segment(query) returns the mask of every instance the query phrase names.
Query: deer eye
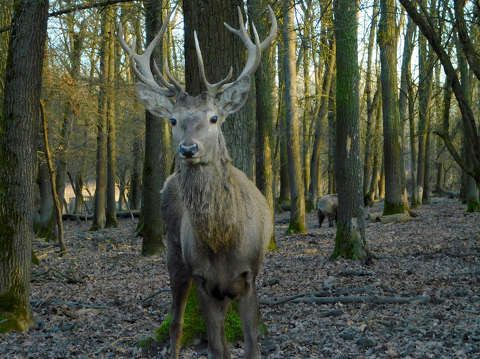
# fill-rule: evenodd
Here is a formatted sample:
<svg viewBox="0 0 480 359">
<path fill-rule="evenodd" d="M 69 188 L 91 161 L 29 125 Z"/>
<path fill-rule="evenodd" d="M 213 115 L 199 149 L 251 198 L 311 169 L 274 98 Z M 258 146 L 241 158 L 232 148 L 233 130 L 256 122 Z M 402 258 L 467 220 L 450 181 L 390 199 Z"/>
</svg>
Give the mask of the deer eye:
<svg viewBox="0 0 480 359">
<path fill-rule="evenodd" d="M 218 119 L 218 118 L 217 116 L 213 116 L 210 118 L 210 122 L 213 124 L 217 123 Z"/>
<path fill-rule="evenodd" d="M 174 118 L 170 118 L 169 120 L 172 126 L 175 126 L 177 122 L 178 121 Z"/>
</svg>

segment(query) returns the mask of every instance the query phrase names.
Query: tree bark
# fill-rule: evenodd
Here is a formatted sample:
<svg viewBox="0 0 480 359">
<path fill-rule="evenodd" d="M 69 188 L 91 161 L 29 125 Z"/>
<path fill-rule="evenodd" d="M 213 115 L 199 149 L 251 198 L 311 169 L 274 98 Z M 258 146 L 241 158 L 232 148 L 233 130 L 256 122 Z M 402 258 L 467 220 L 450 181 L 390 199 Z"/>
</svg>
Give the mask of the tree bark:
<svg viewBox="0 0 480 359">
<path fill-rule="evenodd" d="M 165 250 L 165 245 L 163 239 L 164 222 L 161 219 L 159 202 L 161 201 L 161 196 L 160 191 L 170 171 L 172 160 L 172 154 L 170 132 L 167 121 L 163 119 L 157 119 L 146 110 L 145 149 L 145 156 L 143 172 L 143 182 L 142 203 L 143 230 L 142 255 L 147 256 L 154 255 Z M 147 3 L 146 14 L 146 22 L 147 44 L 151 41 L 159 30 L 162 24 L 163 12 L 165 5 L 165 1 L 161 0 L 151 0 Z M 157 46 L 153 53 L 153 57 L 160 69 L 164 68 L 164 63 L 166 54 L 164 50 L 163 46 Z"/>
<path fill-rule="evenodd" d="M 311 158 L 309 196 L 308 200 L 310 208 L 315 208 L 319 195 L 320 171 L 320 156 L 322 145 L 322 136 L 327 135 L 328 128 L 327 123 L 330 92 L 335 63 L 335 54 L 336 48 L 333 33 L 333 10 L 324 8 L 322 12 L 324 20 L 328 25 L 323 31 L 325 31 L 323 44 L 327 49 L 325 52 L 324 72 L 320 95 L 321 95 L 320 103 L 318 113 L 315 120 L 314 139 Z"/>
<path fill-rule="evenodd" d="M 404 181 L 403 159 L 401 143 L 401 138 L 402 134 L 398 109 L 397 94 L 397 37 L 395 4 L 395 0 L 380 0 L 381 16 L 379 26 L 378 42 L 380 47 L 381 71 L 382 93 L 383 129 L 384 137 L 384 167 L 386 190 L 384 209 L 384 215 L 403 213 L 407 205 L 406 201 Z"/>
<path fill-rule="evenodd" d="M 33 323 L 29 302 L 30 292 L 30 272 L 33 234 L 32 230 L 33 218 L 33 195 L 36 155 L 35 139 L 39 129 L 39 105 L 48 13 L 48 0 L 15 0 L 14 5 L 16 10 L 13 16 L 11 29 L 5 82 L 3 106 L 0 121 L 0 204 L 0 332 L 4 333 L 12 330 L 27 331 Z"/>
<path fill-rule="evenodd" d="M 114 37 L 115 31 L 115 25 L 113 21 L 115 17 L 116 10 L 116 6 L 110 6 L 106 12 L 110 20 L 109 24 L 109 28 L 106 48 L 107 52 L 106 56 L 108 64 L 107 71 L 106 87 L 107 107 L 107 181 L 106 222 L 105 227 L 118 227 L 117 215 L 116 214 L 117 209 L 115 192 L 117 175 L 116 154 L 116 129 L 115 78 L 116 75 L 115 60 L 116 51 L 115 50 L 116 42 Z"/>
<path fill-rule="evenodd" d="M 342 257 L 350 259 L 356 259 L 366 262 L 370 259 L 366 245 L 363 203 L 362 165 L 360 155 L 360 125 L 359 102 L 359 77 L 357 39 L 357 16 L 358 12 L 357 3 L 350 0 L 336 0 L 334 4 L 335 18 L 335 35 L 337 48 L 336 57 L 337 70 L 336 87 L 336 138 L 335 171 L 338 190 L 338 213 L 337 228 L 333 258 Z"/>
<path fill-rule="evenodd" d="M 287 147 L 290 188 L 291 203 L 290 214 L 290 223 L 287 233 L 306 233 L 305 214 L 305 193 L 303 183 L 301 164 L 299 124 L 299 118 L 297 102 L 296 67 L 295 59 L 296 60 L 294 20 L 295 6 L 293 0 L 283 0 L 283 13 L 284 21 L 282 33 L 285 48 L 284 59 L 286 116 L 288 149 Z"/>
<path fill-rule="evenodd" d="M 55 172 L 51 154 L 49 145 L 48 136 L 48 130 L 46 114 L 45 109 L 43 102 L 40 103 L 41 109 L 42 129 L 44 141 L 45 153 L 46 161 L 47 161 L 50 178 L 50 189 L 53 197 L 54 203 L 55 222 L 57 226 L 57 239 L 59 246 L 60 250 L 62 254 L 66 252 L 66 247 L 64 241 L 64 233 L 62 217 L 62 208 L 57 191 Z"/>
<path fill-rule="evenodd" d="M 410 96 L 412 87 L 411 72 L 411 60 L 413 52 L 415 32 L 416 32 L 416 25 L 409 17 L 404 42 L 402 60 L 399 100 L 399 113 L 402 130 L 401 131 L 403 139 L 405 135 L 405 127 L 408 120 L 410 131 L 410 149 L 411 153 L 416 153 L 414 146 L 415 142 L 412 140 L 415 138 L 414 127 L 414 117 L 409 117 L 414 115 L 410 111 L 410 103 L 413 107 L 414 101 L 413 96 Z M 413 157 L 409 171 L 411 177 L 411 181 L 413 185 L 413 189 L 415 188 L 415 157 Z M 415 198 L 415 192 L 407 187 L 408 192 Z M 406 141 L 403 141 L 402 147 L 405 152 L 407 147 Z M 415 199 L 412 203 L 416 203 Z"/>
<path fill-rule="evenodd" d="M 95 203 L 94 214 L 94 218 L 91 230 L 97 230 L 105 228 L 106 222 L 106 199 L 107 177 L 107 150 L 108 128 L 108 120 L 107 116 L 108 108 L 108 96 L 107 92 L 108 82 L 108 69 L 109 63 L 108 59 L 109 45 L 109 31 L 111 31 L 111 20 L 107 15 L 111 12 L 107 11 L 102 15 L 101 36 L 100 61 L 100 72 L 99 76 L 100 88 L 98 96 L 97 133 L 96 175 Z"/>
<path fill-rule="evenodd" d="M 370 177 L 370 162 L 372 142 L 372 136 L 370 136 L 372 126 L 374 109 L 375 109 L 375 95 L 372 99 L 371 91 L 372 83 L 372 62 L 375 39 L 376 24 L 378 15 L 378 0 L 375 0 L 373 5 L 371 26 L 369 36 L 367 52 L 367 66 L 365 82 L 365 93 L 367 109 L 367 118 L 365 134 L 365 147 L 363 167 L 363 193 L 366 197 L 370 191 L 369 187 L 370 183 L 369 179 Z M 378 101 L 378 92 L 376 92 L 377 99 Z"/>
<path fill-rule="evenodd" d="M 233 78 L 239 75 L 245 65 L 246 49 L 240 39 L 225 28 L 224 22 L 235 28 L 239 28 L 239 22 L 236 9 L 238 5 L 243 11 L 245 3 L 241 0 L 213 0 L 201 2 L 194 0 L 183 0 L 185 48 L 185 71 L 186 91 L 191 95 L 198 95 L 204 90 L 202 81 L 199 74 L 193 35 L 196 29 L 201 48 L 205 67 L 206 76 L 209 81 L 213 83 L 222 79 L 228 74 L 230 67 L 233 67 Z M 254 98 L 250 97 L 246 105 L 238 112 L 227 119 L 222 126 L 229 151 L 233 164 L 245 173 L 248 177 L 253 178 L 254 150 L 255 136 L 253 131 L 255 127 L 255 113 Z"/>
</svg>

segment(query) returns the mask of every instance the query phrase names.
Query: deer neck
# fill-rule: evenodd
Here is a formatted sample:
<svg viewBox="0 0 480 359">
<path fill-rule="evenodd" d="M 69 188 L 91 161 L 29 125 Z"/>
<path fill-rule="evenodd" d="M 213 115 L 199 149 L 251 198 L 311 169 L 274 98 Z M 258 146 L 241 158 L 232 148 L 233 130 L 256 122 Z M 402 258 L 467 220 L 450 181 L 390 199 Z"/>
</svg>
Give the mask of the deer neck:
<svg viewBox="0 0 480 359">
<path fill-rule="evenodd" d="M 193 166 L 189 166 L 182 163 L 179 167 L 179 183 L 182 199 L 191 223 L 196 240 L 202 241 L 215 253 L 233 247 L 238 237 L 239 226 L 236 220 L 239 211 L 237 206 L 239 193 L 232 176 L 231 163 L 227 161 L 217 161 L 213 164 Z"/>
</svg>

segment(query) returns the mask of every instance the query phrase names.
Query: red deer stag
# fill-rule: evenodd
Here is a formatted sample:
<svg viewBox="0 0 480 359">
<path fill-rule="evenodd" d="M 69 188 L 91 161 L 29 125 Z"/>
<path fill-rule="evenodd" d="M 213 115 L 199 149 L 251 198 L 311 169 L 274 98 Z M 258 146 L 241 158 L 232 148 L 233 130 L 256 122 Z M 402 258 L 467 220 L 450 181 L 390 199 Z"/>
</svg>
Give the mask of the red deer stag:
<svg viewBox="0 0 480 359">
<path fill-rule="evenodd" d="M 197 287 L 200 304 L 206 320 L 209 358 L 222 359 L 230 358 L 224 331 L 225 315 L 231 300 L 238 300 L 239 313 L 241 318 L 245 343 L 245 356 L 251 359 L 260 357 L 256 328 L 258 308 L 255 280 L 271 237 L 272 229 L 271 213 L 265 198 L 245 174 L 231 164 L 221 126 L 227 116 L 239 110 L 246 102 L 250 86 L 250 80 L 260 63 L 262 50 L 268 47 L 276 35 L 277 25 L 273 10 L 269 7 L 272 26 L 268 37 L 261 43 L 255 27 L 251 26 L 254 38 L 254 43 L 247 33 L 240 8 L 238 9 L 240 28 L 235 29 L 225 24 L 228 30 L 240 37 L 248 51 L 247 63 L 237 80 L 230 82 L 232 71 L 221 82 L 210 84 L 206 77 L 202 56 L 196 32 L 194 34 L 200 74 L 207 91 L 195 97 L 187 94 L 165 65 L 165 78 L 154 62 L 153 66 L 158 82 L 154 78 L 150 62 L 152 51 L 161 40 L 169 20 L 171 13 L 167 17 L 161 29 L 142 55 L 136 54 L 125 42 L 120 25 L 119 36 L 122 47 L 130 56 L 133 69 L 140 81 L 136 86 L 137 93 L 143 104 L 153 115 L 170 120 L 176 155 L 176 170 L 166 181 L 162 190 L 162 216 L 167 226 L 168 267 L 173 297 L 170 328 L 171 358 L 179 358 L 181 332 L 187 295 L 193 279 Z"/>
</svg>

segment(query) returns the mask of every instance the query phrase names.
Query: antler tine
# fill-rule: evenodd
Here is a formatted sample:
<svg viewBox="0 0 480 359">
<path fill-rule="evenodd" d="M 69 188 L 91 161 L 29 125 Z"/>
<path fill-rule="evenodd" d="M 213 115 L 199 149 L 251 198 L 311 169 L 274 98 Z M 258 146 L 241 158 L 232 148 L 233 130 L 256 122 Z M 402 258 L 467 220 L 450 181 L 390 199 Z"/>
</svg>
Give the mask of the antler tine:
<svg viewBox="0 0 480 359">
<path fill-rule="evenodd" d="M 154 67 L 157 74 L 162 85 L 166 87 L 166 88 L 161 87 L 156 81 L 151 70 L 150 60 L 154 49 L 158 44 L 164 35 L 174 9 L 171 9 L 168 13 L 162 25 L 160 30 L 145 50 L 142 56 L 138 54 L 128 46 L 124 38 L 123 31 L 121 24 L 119 26 L 118 37 L 122 47 L 133 61 L 131 61 L 131 65 L 134 72 L 139 78 L 143 82 L 148 85 L 153 89 L 166 96 L 173 96 L 180 92 L 184 92 L 183 88 L 177 83 L 173 85 L 168 83 L 158 69 L 158 67 L 154 62 Z"/>
<path fill-rule="evenodd" d="M 184 93 L 185 91 L 181 85 L 175 78 L 171 73 L 168 66 L 167 62 L 165 62 L 164 68 L 168 79 L 172 82 L 177 91 L 181 93 Z"/>
<path fill-rule="evenodd" d="M 166 80 L 159 68 L 155 60 L 153 62 L 155 72 L 161 84 L 166 87 L 175 92 L 175 86 L 170 83 L 167 81 Z"/>
<path fill-rule="evenodd" d="M 233 72 L 233 68 L 231 67 L 228 74 L 225 78 L 218 82 L 213 84 L 209 83 L 206 77 L 203 59 L 196 31 L 194 31 L 194 36 L 195 44 L 200 75 L 204 83 L 208 93 L 214 96 L 221 88 L 221 87 L 231 79 Z M 167 75 L 168 77 L 168 72 Z"/>
<path fill-rule="evenodd" d="M 268 6 L 272 24 L 268 37 L 262 42 L 260 42 L 258 34 L 254 24 L 252 23 L 252 31 L 255 43 L 253 42 L 247 32 L 242 13 L 240 7 L 237 7 L 239 22 L 239 29 L 236 29 L 225 23 L 224 24 L 227 29 L 239 37 L 247 48 L 248 52 L 248 58 L 245 66 L 238 78 L 240 78 L 244 76 L 253 74 L 260 64 L 262 50 L 267 48 L 276 36 L 277 30 L 277 22 L 272 8 Z"/>
<path fill-rule="evenodd" d="M 277 21 L 273 10 L 271 6 L 269 4 L 267 7 L 270 14 L 271 21 L 272 25 L 268 36 L 261 44 L 262 51 L 266 49 L 276 37 L 277 33 Z"/>
</svg>

